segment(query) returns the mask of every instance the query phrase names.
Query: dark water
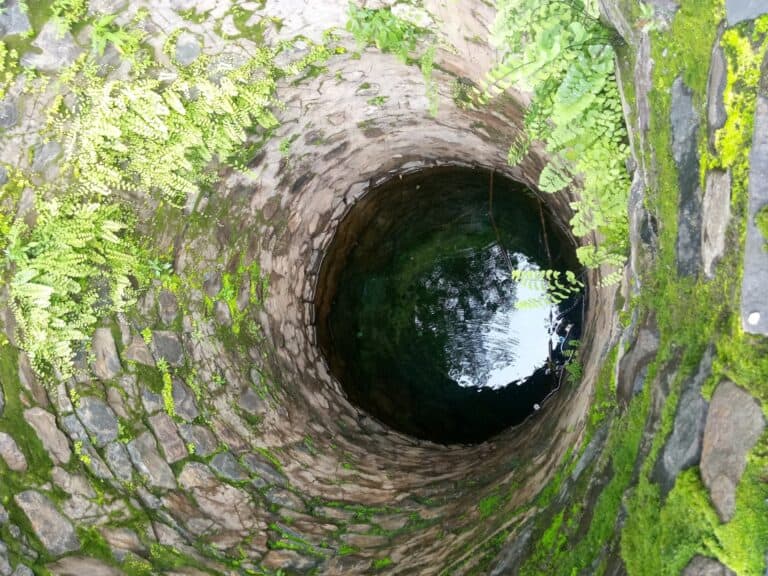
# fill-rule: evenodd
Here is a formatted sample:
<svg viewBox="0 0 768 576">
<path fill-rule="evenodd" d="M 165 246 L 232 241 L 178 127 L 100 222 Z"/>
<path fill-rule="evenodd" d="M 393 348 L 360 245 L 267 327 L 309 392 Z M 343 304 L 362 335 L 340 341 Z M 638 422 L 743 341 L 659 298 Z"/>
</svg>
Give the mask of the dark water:
<svg viewBox="0 0 768 576">
<path fill-rule="evenodd" d="M 513 282 L 509 268 L 551 268 L 563 270 L 574 261 L 573 248 L 550 222 L 545 223 L 551 261 L 546 251 L 538 201 L 521 186 L 495 175 L 491 200 L 488 172 L 451 169 L 419 174 L 380 188 L 363 199 L 341 225 L 322 272 L 318 335 L 332 369 L 352 402 L 395 429 L 417 437 L 443 443 L 476 443 L 524 420 L 561 382 L 563 342 L 579 337 L 581 306 L 580 296 L 556 306 L 547 302 L 543 289 Z"/>
</svg>

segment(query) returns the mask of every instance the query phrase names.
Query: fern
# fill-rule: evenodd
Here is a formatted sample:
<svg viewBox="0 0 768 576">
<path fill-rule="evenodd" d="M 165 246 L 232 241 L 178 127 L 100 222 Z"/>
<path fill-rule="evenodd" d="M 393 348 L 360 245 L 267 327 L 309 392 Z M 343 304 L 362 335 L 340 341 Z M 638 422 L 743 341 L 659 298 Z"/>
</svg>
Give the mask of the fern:
<svg viewBox="0 0 768 576">
<path fill-rule="evenodd" d="M 543 270 L 530 268 L 518 269 L 512 271 L 512 279 L 521 286 L 546 295 L 541 299 L 519 302 L 518 306 L 523 308 L 541 305 L 558 304 L 582 290 L 584 286 L 572 271 L 563 272 L 550 269 Z"/>
<path fill-rule="evenodd" d="M 613 37 L 598 20 L 596 1 L 528 0 L 499 0 L 497 18 L 494 28 L 494 40 L 503 51 L 502 59 L 488 74 L 477 94 L 479 102 L 486 102 L 514 85 L 529 89 L 534 94 L 524 117 L 526 134 L 511 144 L 509 155 L 510 164 L 517 164 L 525 157 L 531 140 L 542 140 L 552 160 L 540 173 L 539 186 L 542 191 L 555 192 L 572 185 L 577 175 L 579 183 L 579 199 L 572 204 L 574 214 L 571 224 L 574 234 L 583 237 L 597 233 L 601 240 L 600 250 L 590 247 L 578 252 L 581 261 L 586 267 L 623 266 L 628 248 L 628 228 L 627 207 L 629 180 L 625 167 L 629 152 L 620 99 L 614 75 L 614 53 L 610 43 Z M 607 277 L 615 281 L 616 274 Z"/>
<path fill-rule="evenodd" d="M 84 21 L 87 13 L 87 0 L 54 0 L 50 6 L 51 13 L 58 29 L 63 32 L 69 31 L 75 25 Z"/>
<path fill-rule="evenodd" d="M 73 355 L 90 337 L 100 316 L 122 310 L 132 299 L 131 279 L 140 275 L 139 248 L 129 231 L 131 222 L 123 208 L 114 204 L 83 203 L 76 197 L 69 195 L 60 200 L 52 199 L 40 203 L 36 225 L 30 230 L 22 219 L 15 221 L 8 232 L 6 254 L 12 273 L 10 284 L 11 307 L 16 318 L 20 347 L 26 351 L 36 372 L 45 378 L 55 374 L 65 377 L 71 375 Z"/>
</svg>

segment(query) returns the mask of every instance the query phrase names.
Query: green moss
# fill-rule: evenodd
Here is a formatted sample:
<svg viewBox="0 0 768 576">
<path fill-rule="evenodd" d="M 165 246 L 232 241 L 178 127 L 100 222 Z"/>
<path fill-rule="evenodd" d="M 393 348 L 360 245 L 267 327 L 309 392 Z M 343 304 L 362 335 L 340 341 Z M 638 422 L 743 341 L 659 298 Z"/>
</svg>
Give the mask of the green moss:
<svg viewBox="0 0 768 576">
<path fill-rule="evenodd" d="M 503 501 L 501 494 L 495 493 L 482 499 L 478 504 L 477 508 L 481 518 L 485 519 L 492 515 L 498 511 Z"/>
<path fill-rule="evenodd" d="M 388 557 L 378 558 L 373 560 L 370 567 L 374 570 L 380 570 L 387 567 L 392 565 L 394 563 L 392 559 Z"/>
</svg>

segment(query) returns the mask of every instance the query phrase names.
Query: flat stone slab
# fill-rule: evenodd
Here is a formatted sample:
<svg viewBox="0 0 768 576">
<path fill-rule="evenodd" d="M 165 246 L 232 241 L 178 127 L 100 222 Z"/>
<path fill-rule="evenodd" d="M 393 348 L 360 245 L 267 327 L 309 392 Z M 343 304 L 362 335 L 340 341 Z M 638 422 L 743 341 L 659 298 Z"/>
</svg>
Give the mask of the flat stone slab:
<svg viewBox="0 0 768 576">
<path fill-rule="evenodd" d="M 768 4 L 763 0 L 726 0 L 726 13 L 728 24 L 731 26 L 743 21 L 755 19 L 764 14 L 768 13 Z"/>
<path fill-rule="evenodd" d="M 81 557 L 66 557 L 52 564 L 47 565 L 46 568 L 55 576 L 123 576 L 124 572 L 114 567 L 93 558 Z"/>
<path fill-rule="evenodd" d="M 54 415 L 40 408 L 33 408 L 24 411 L 24 418 L 29 425 L 33 428 L 55 464 L 64 464 L 68 463 L 71 457 L 71 450 L 65 434 L 58 429 Z"/>
<path fill-rule="evenodd" d="M 8 434 L 0 431 L 0 458 L 3 459 L 10 470 L 18 472 L 23 472 L 27 470 L 27 463 L 24 455 L 19 448 L 15 440 Z"/>
<path fill-rule="evenodd" d="M 755 217 L 762 208 L 768 205 L 768 99 L 759 95 L 757 102 L 752 145 L 750 155 L 749 194 L 747 228 L 744 258 L 744 272 L 742 284 L 741 311 L 743 329 L 748 333 L 768 335 L 768 301 L 765 297 L 765 288 L 768 284 L 768 252 L 763 248 L 768 240 L 764 238 L 755 223 Z"/>
<path fill-rule="evenodd" d="M 140 436 L 129 443 L 127 447 L 131 460 L 140 474 L 145 476 L 149 485 L 157 488 L 172 489 L 176 488 L 176 482 L 173 474 L 168 464 L 159 454 L 154 438 L 149 432 L 145 432 Z"/>
<path fill-rule="evenodd" d="M 76 409 L 77 414 L 82 423 L 94 439 L 96 446 L 101 447 L 116 439 L 118 435 L 118 420 L 112 409 L 101 399 L 93 397 L 83 397 L 80 401 Z"/>
<path fill-rule="evenodd" d="M 746 467 L 746 456 L 757 442 L 766 426 L 762 411 L 756 399 L 730 381 L 725 380 L 719 384 L 711 400 L 704 433 L 700 470 L 703 482 L 708 489 L 713 503 L 722 521 L 727 522 L 734 516 L 736 504 L 735 499 L 736 488 Z"/>
<path fill-rule="evenodd" d="M 718 561 L 714 559 L 696 555 L 683 571 L 682 576 L 736 576 L 736 574 Z"/>
<path fill-rule="evenodd" d="M 18 494 L 14 498 L 15 502 L 27 517 L 36 536 L 51 555 L 58 556 L 80 549 L 80 544 L 72 524 L 59 512 L 51 501 L 44 495 L 33 490 L 29 490 Z"/>
</svg>

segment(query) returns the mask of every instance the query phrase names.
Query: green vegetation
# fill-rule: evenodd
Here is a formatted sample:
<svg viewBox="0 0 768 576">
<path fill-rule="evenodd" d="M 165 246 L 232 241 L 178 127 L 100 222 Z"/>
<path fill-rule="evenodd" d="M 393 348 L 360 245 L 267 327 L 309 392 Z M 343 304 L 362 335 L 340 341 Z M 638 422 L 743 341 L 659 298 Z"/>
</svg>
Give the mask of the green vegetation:
<svg viewBox="0 0 768 576">
<path fill-rule="evenodd" d="M 768 207 L 763 207 L 757 214 L 755 219 L 755 223 L 763 237 L 768 241 Z"/>
<path fill-rule="evenodd" d="M 436 47 L 434 43 L 429 43 L 420 55 L 418 49 L 420 41 L 430 38 L 430 31 L 393 14 L 390 8 L 370 9 L 361 8 L 350 2 L 347 30 L 352 33 L 360 46 L 375 46 L 384 53 L 394 53 L 406 64 L 418 64 L 425 82 L 427 95 L 430 102 L 430 113 L 434 116 L 437 112 L 437 93 L 435 84 L 432 78 L 433 65 Z M 384 104 L 382 101 L 376 105 Z"/>
<path fill-rule="evenodd" d="M 502 494 L 494 493 L 482 499 L 478 505 L 478 511 L 481 518 L 487 518 L 494 514 L 499 508 L 502 501 Z"/>
<path fill-rule="evenodd" d="M 563 2 L 559 0 L 500 0 L 493 41 L 503 50 L 503 58 L 491 72 L 479 96 L 481 103 L 515 85 L 530 89 L 534 95 L 525 115 L 525 132 L 510 147 L 509 162 L 513 165 L 520 163 L 527 155 L 532 141 L 543 141 L 551 159 L 541 172 L 538 188 L 545 192 L 557 192 L 572 184 L 579 189 L 579 199 L 571 205 L 575 212 L 571 222 L 574 234 L 589 240 L 589 244 L 578 249 L 579 260 L 587 267 L 596 268 L 602 265 L 623 266 L 628 248 L 627 206 L 629 181 L 625 166 L 629 151 L 621 104 L 614 74 L 613 34 L 600 23 L 597 2 Z M 618 282 L 621 273 L 615 272 L 602 279 L 605 285 Z"/>
</svg>

